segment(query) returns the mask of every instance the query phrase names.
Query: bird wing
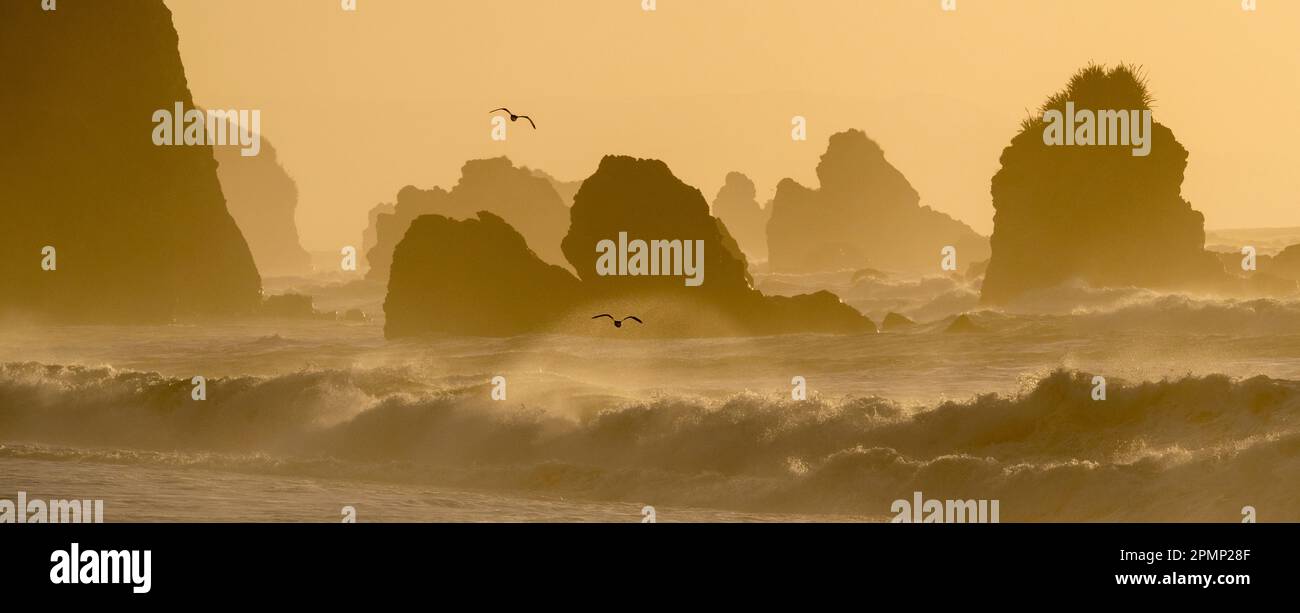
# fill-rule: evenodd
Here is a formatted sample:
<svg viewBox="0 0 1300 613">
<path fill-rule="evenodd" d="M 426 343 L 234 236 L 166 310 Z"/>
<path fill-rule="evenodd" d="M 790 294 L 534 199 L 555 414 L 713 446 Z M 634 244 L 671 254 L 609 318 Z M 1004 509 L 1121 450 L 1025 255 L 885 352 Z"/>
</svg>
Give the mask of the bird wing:
<svg viewBox="0 0 1300 613">
<path fill-rule="evenodd" d="M 512 114 L 507 108 L 503 107 L 502 108 L 498 108 L 491 111 L 490 112 L 490 113 L 494 113 L 500 111 L 504 111 L 508 113 Z"/>
<path fill-rule="evenodd" d="M 630 319 L 642 324 L 645 323 L 637 317 L 635 316 L 628 316 L 623 319 L 625 320 Z"/>
<path fill-rule="evenodd" d="M 530 117 L 526 115 L 521 115 L 518 117 L 522 118 L 527 119 L 534 129 L 536 129 L 536 125 Z"/>
<path fill-rule="evenodd" d="M 609 314 L 600 314 L 595 316 L 594 316 L 590 319 L 597 319 L 603 317 L 609 317 L 612 321 L 614 318 Z"/>
</svg>

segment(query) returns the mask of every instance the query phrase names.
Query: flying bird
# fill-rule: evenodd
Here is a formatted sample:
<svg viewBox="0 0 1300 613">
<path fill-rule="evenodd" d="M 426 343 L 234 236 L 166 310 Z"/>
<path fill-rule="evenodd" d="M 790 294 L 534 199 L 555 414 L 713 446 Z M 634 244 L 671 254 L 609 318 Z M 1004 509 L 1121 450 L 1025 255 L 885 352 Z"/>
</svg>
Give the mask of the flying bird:
<svg viewBox="0 0 1300 613">
<path fill-rule="evenodd" d="M 602 314 L 591 317 L 593 319 L 597 319 L 603 317 L 607 317 L 612 320 L 615 328 L 622 328 L 623 322 L 630 319 L 638 323 L 643 324 L 644 322 L 635 316 L 627 316 L 622 319 L 615 319 L 611 314 Z"/>
<path fill-rule="evenodd" d="M 535 130 L 536 126 L 532 119 L 527 115 L 516 115 L 508 109 L 503 107 L 490 111 L 490 114 L 500 111 L 505 111 L 509 116 L 512 122 L 516 121 L 519 119 L 526 119 Z"/>
</svg>

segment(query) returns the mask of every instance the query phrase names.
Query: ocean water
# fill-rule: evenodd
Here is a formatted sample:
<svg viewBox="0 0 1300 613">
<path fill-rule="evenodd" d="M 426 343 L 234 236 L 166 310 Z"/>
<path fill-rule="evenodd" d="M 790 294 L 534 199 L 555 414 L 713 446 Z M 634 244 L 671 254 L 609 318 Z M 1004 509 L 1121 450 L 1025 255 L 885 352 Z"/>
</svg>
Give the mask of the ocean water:
<svg viewBox="0 0 1300 613">
<path fill-rule="evenodd" d="M 359 521 L 640 521 L 642 506 L 655 506 L 658 521 L 887 521 L 892 502 L 922 491 L 927 499 L 999 499 L 1001 521 L 1241 521 L 1241 507 L 1254 506 L 1261 522 L 1300 519 L 1300 303 L 1066 288 L 1003 310 L 980 310 L 971 287 L 950 279 L 854 283 L 843 277 L 759 279 L 766 292 L 827 285 L 877 321 L 894 309 L 920 322 L 906 329 L 872 334 L 664 340 L 625 335 L 383 340 L 381 321 L 270 320 L 180 325 L 28 327 L 10 324 L 0 334 L 0 497 L 104 498 L 107 521 L 337 521 L 343 505 L 356 506 Z M 945 333 L 952 316 L 966 311 L 983 332 Z M 206 377 L 207 400 L 190 399 L 194 376 Z M 791 379 L 806 379 L 808 399 L 791 400 Z M 490 380 L 506 377 L 506 400 L 492 400 Z M 1106 377 L 1106 400 L 1093 400 L 1094 376 Z"/>
</svg>

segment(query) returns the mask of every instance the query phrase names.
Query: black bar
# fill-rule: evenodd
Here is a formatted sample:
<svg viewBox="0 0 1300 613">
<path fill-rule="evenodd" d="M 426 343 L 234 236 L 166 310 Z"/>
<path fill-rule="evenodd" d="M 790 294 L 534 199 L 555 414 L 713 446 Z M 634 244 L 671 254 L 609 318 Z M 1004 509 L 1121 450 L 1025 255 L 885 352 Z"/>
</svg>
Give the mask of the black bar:
<svg viewBox="0 0 1300 613">
<path fill-rule="evenodd" d="M 69 598 L 98 601 L 191 603 L 201 594 L 205 603 L 253 598 L 258 594 L 292 595 L 307 602 L 346 596 L 425 597 L 436 592 L 438 602 L 540 598 L 534 605 L 569 594 L 591 594 L 592 586 L 657 597 L 728 591 L 737 599 L 856 597 L 915 596 L 942 597 L 946 591 L 981 590 L 988 593 L 1055 592 L 1101 596 L 1114 600 L 1236 598 L 1294 592 L 1295 572 L 1291 562 L 1300 524 L 751 524 L 729 525 L 683 524 L 77 524 L 0 526 L 4 544 L 0 576 L 20 594 L 54 602 Z M 150 591 L 137 595 L 130 584 L 52 584 L 51 552 L 70 549 L 72 543 L 85 550 L 150 550 Z M 1249 584 L 1179 585 L 1119 585 L 1117 575 L 1155 575 L 1157 581 L 1195 574 Z M 1122 559 L 1122 551 L 1163 553 L 1155 563 Z M 1194 559 L 1203 550 L 1228 559 Z M 1183 551 L 1183 560 L 1167 560 L 1170 549 Z"/>
</svg>

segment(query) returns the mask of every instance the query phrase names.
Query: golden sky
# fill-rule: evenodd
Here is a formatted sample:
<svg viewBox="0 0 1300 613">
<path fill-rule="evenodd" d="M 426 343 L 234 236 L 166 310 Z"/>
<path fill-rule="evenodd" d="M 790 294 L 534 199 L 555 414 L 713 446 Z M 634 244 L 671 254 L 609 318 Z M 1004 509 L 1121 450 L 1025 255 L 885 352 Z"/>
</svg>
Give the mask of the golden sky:
<svg viewBox="0 0 1300 613">
<path fill-rule="evenodd" d="M 989 181 L 1020 121 L 1087 62 L 1140 64 L 1156 97 L 1154 119 L 1168 126 L 1191 154 L 1182 191 L 1213 228 L 1300 225 L 1300 0 L 1258 0 L 1258 11 L 1243 12 L 1240 0 L 958 0 L 956 12 L 943 12 L 939 0 L 658 0 L 656 12 L 642 11 L 641 0 L 357 0 L 357 12 L 343 12 L 338 0 L 166 0 L 174 15 L 189 84 L 197 104 L 211 108 L 261 109 L 263 131 L 300 187 L 298 223 L 304 247 L 320 251 L 357 243 L 371 206 L 392 200 L 403 185 L 452 187 L 465 159 L 502 155 L 568 180 L 587 177 L 605 153 L 660 158 L 711 201 L 729 170 L 747 173 L 765 201 L 784 176 L 815 186 L 814 168 L 830 133 L 857 127 L 876 140 L 930 206 L 955 216 L 986 235 L 993 229 Z M 534 116 L 538 131 L 511 124 L 507 142 L 492 141 L 488 111 L 501 105 Z M 789 122 L 795 114 L 808 118 L 808 142 L 792 142 Z"/>
</svg>

